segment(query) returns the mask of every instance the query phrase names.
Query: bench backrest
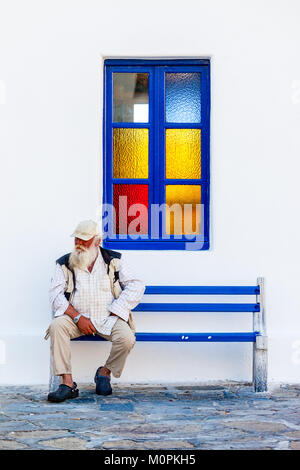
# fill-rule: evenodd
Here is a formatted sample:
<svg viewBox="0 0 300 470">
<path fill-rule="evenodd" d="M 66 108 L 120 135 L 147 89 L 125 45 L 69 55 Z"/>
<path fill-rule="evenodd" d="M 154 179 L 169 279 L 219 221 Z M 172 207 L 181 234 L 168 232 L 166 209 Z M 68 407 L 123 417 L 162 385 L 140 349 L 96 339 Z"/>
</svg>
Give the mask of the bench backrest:
<svg viewBox="0 0 300 470">
<path fill-rule="evenodd" d="M 257 285 L 251 286 L 147 286 L 145 292 L 148 295 L 231 295 L 229 296 L 238 295 L 255 296 L 255 302 L 251 303 L 232 302 L 228 303 L 221 302 L 217 303 L 212 302 L 206 303 L 184 303 L 170 302 L 140 303 L 134 310 L 134 312 L 253 312 L 253 330 L 261 335 L 265 335 L 265 322 L 263 298 L 264 282 L 264 278 L 257 278 Z"/>
</svg>

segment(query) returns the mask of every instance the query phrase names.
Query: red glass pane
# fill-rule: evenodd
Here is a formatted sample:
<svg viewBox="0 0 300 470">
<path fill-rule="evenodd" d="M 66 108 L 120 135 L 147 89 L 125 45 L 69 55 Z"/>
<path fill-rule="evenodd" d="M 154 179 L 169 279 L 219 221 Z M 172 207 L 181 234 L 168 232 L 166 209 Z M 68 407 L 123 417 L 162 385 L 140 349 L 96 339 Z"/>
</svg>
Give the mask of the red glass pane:
<svg viewBox="0 0 300 470">
<path fill-rule="evenodd" d="M 116 213 L 116 223 L 114 228 L 116 234 L 148 234 L 148 185 L 134 184 L 115 184 L 113 190 L 114 206 Z"/>
</svg>

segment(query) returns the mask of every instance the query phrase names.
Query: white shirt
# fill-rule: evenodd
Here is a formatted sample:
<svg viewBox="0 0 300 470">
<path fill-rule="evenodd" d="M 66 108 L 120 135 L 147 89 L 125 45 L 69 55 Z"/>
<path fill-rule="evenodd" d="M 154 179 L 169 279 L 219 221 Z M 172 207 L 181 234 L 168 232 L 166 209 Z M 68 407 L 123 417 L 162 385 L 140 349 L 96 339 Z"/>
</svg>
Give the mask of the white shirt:
<svg viewBox="0 0 300 470">
<path fill-rule="evenodd" d="M 128 322 L 129 311 L 136 307 L 140 301 L 145 290 L 145 286 L 143 282 L 133 275 L 126 262 L 121 257 L 119 272 L 119 280 L 123 288 L 124 288 L 118 299 L 114 299 L 111 291 L 109 278 L 107 274 L 107 266 L 104 261 L 100 251 L 91 272 L 75 268 L 76 288 L 72 302 L 72 306 L 81 314 L 90 319 L 98 332 L 103 334 L 110 335 L 112 328 L 119 317 Z M 49 293 L 51 307 L 55 317 L 63 315 L 68 308 L 69 304 L 64 294 L 66 284 L 66 280 L 61 266 L 56 262 L 55 274 L 51 280 L 51 285 Z M 110 312 L 115 313 L 118 317 L 110 315 Z"/>
</svg>

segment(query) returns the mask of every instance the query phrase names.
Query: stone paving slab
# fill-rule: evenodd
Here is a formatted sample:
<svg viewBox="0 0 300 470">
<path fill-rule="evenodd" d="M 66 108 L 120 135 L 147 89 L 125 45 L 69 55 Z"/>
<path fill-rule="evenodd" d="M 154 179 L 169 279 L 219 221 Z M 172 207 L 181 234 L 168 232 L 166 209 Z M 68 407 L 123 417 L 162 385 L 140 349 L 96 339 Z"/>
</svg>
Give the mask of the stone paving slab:
<svg viewBox="0 0 300 470">
<path fill-rule="evenodd" d="M 267 393 L 254 394 L 251 384 L 224 383 L 215 385 L 150 384 L 134 385 L 114 385 L 113 395 L 106 397 L 95 396 L 94 385 L 79 385 L 80 393 L 78 398 L 58 404 L 49 403 L 46 399 L 48 390 L 46 386 L 0 387 L 0 449 L 12 449 L 80 450 L 84 449 L 103 450 L 127 449 L 180 450 L 207 449 L 217 450 L 230 449 L 261 449 L 300 450 L 300 385 L 282 385 Z"/>
</svg>

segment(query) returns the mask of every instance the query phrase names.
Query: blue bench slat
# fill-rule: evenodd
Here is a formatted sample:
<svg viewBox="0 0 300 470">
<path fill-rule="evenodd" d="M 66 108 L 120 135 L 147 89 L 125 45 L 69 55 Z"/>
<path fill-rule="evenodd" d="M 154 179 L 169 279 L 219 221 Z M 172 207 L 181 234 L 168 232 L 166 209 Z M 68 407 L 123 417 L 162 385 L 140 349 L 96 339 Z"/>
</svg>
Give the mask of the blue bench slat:
<svg viewBox="0 0 300 470">
<path fill-rule="evenodd" d="M 168 294 L 173 295 L 188 294 L 195 295 L 199 294 L 206 295 L 258 295 L 260 292 L 260 286 L 146 286 L 145 294 Z"/>
<path fill-rule="evenodd" d="M 178 303 L 141 303 L 132 311 L 139 312 L 205 312 L 258 312 L 260 307 L 258 302 L 254 304 L 244 303 Z"/>
<path fill-rule="evenodd" d="M 224 333 L 154 333 L 140 332 L 136 334 L 136 341 L 173 342 L 255 342 L 258 334 L 257 332 L 246 332 Z M 74 341 L 105 341 L 107 340 L 98 335 L 95 336 L 91 335 L 87 335 L 71 340 Z"/>
</svg>

